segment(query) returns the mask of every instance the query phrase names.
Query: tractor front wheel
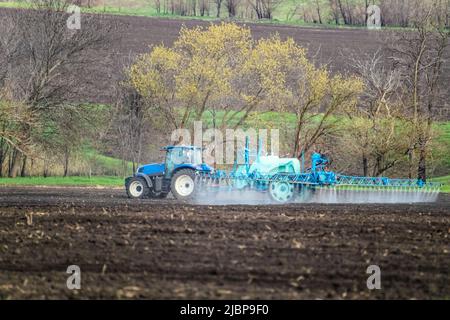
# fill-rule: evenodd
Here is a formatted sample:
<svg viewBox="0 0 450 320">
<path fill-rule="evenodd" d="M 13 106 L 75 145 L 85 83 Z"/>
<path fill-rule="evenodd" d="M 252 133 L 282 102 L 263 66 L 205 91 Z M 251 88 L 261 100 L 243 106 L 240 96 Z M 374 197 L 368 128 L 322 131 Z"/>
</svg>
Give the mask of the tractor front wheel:
<svg viewBox="0 0 450 320">
<path fill-rule="evenodd" d="M 178 200 L 191 200 L 194 196 L 196 192 L 197 187 L 195 184 L 195 171 L 188 169 L 182 169 L 174 174 L 171 181 L 171 191 L 174 197 Z"/>
<path fill-rule="evenodd" d="M 127 181 L 126 187 L 126 191 L 129 198 L 137 199 L 141 199 L 146 197 L 149 193 L 149 189 L 144 179 L 139 177 L 134 177 Z"/>
</svg>

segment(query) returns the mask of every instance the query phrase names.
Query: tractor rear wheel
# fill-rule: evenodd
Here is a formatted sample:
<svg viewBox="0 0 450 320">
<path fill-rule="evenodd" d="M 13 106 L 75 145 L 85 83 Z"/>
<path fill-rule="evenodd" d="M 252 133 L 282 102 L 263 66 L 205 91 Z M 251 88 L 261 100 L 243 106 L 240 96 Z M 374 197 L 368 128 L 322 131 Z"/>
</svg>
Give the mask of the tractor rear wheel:
<svg viewBox="0 0 450 320">
<path fill-rule="evenodd" d="M 171 191 L 174 197 L 178 200 L 188 200 L 192 199 L 195 195 L 198 187 L 195 183 L 195 171 L 190 169 L 182 169 L 174 174 L 171 181 Z"/>
<path fill-rule="evenodd" d="M 143 178 L 139 177 L 133 177 L 127 182 L 126 187 L 126 191 L 129 198 L 137 199 L 139 198 L 140 199 L 144 198 L 149 195 L 149 189 L 146 182 Z"/>
</svg>

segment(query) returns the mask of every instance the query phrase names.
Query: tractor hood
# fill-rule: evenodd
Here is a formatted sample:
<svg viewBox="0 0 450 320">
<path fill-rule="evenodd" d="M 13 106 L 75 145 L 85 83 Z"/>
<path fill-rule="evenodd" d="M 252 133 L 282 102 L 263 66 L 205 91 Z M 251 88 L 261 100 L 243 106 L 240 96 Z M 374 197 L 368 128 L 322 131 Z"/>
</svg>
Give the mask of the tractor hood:
<svg viewBox="0 0 450 320">
<path fill-rule="evenodd" d="M 163 163 L 154 163 L 152 164 L 148 164 L 141 166 L 137 169 L 137 173 L 141 173 L 147 175 L 164 175 L 165 173 L 165 164 Z M 213 171 L 213 169 L 208 165 L 204 163 L 197 165 L 187 164 L 183 164 L 175 166 L 171 171 L 176 170 L 178 170 L 184 168 L 191 169 L 196 171 L 209 172 Z"/>
<path fill-rule="evenodd" d="M 141 166 L 137 169 L 137 173 L 142 173 L 148 175 L 163 175 L 165 170 L 165 166 L 164 163 L 154 163 L 152 164 L 148 164 Z"/>
</svg>

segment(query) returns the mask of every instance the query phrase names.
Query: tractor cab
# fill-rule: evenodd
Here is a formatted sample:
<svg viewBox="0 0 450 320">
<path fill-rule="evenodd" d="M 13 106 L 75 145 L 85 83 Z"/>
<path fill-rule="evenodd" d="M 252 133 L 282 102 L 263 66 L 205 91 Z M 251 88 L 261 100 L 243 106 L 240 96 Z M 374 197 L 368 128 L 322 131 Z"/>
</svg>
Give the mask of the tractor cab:
<svg viewBox="0 0 450 320">
<path fill-rule="evenodd" d="M 203 165 L 202 156 L 202 149 L 198 147 L 192 146 L 168 146 L 161 149 L 166 151 L 165 163 L 165 177 L 170 178 L 175 170 L 179 169 L 183 167 L 190 168 L 194 170 L 202 171 L 202 163 Z"/>
</svg>

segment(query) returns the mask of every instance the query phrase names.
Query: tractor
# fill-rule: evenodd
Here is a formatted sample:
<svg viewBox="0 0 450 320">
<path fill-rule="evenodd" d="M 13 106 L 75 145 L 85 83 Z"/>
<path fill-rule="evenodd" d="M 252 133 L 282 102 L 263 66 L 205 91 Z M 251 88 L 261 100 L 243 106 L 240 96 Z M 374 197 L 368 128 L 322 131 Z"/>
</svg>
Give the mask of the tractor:
<svg viewBox="0 0 450 320">
<path fill-rule="evenodd" d="M 171 192 L 176 199 L 181 200 L 191 199 L 196 193 L 195 177 L 200 173 L 209 173 L 213 169 L 202 161 L 202 149 L 194 146 L 167 146 L 161 150 L 166 152 L 164 163 L 157 163 L 140 166 L 134 176 L 126 178 L 125 183 L 126 191 L 129 198 L 148 198 L 163 199 Z"/>
<path fill-rule="evenodd" d="M 130 198 L 164 198 L 171 192 L 177 200 L 192 200 L 197 194 L 203 193 L 199 196 L 207 197 L 207 192 L 221 193 L 236 190 L 240 191 L 251 190 L 267 193 L 275 203 L 287 203 L 296 199 L 306 203 L 315 191 L 323 188 L 332 189 L 375 191 L 419 193 L 426 195 L 438 194 L 441 184 L 412 179 L 392 179 L 385 177 L 363 177 L 342 175 L 329 170 L 329 161 L 324 155 L 317 153 L 311 154 L 311 164 L 310 168 L 305 168 L 303 154 L 300 161 L 295 158 L 280 158 L 276 156 L 260 156 L 261 148 L 259 144 L 255 160 L 250 164 L 249 138 L 245 142 L 244 154 L 245 164 L 237 166 L 237 160 L 232 170 L 228 171 L 214 170 L 202 161 L 202 148 L 194 146 L 169 146 L 162 149 L 166 152 L 165 163 L 150 164 L 139 167 L 134 176 L 126 179 L 125 184 L 127 193 Z"/>
</svg>

